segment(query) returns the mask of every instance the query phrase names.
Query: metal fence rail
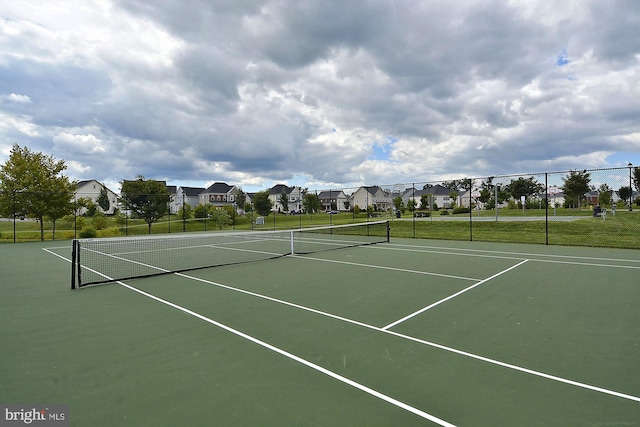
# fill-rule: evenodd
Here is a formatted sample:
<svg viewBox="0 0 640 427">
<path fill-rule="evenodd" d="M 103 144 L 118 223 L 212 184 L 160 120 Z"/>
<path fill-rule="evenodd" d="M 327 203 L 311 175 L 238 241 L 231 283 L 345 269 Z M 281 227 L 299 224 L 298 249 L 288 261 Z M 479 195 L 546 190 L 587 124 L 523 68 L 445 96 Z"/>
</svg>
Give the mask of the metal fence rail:
<svg viewBox="0 0 640 427">
<path fill-rule="evenodd" d="M 282 216 L 289 212 L 298 214 L 305 203 L 304 198 L 290 201 L 287 212 L 276 201 L 270 218 L 256 221 L 258 215 L 251 211 L 243 212 L 235 203 L 227 206 L 228 215 L 223 223 L 213 216 L 187 217 L 184 211 L 171 212 L 153 225 L 153 233 L 168 233 L 211 230 L 221 228 L 290 228 L 312 226 L 323 222 L 327 224 L 366 221 L 383 217 L 391 219 L 391 237 L 445 239 L 632 248 L 640 250 L 640 195 L 639 191 L 640 167 L 628 167 L 489 176 L 443 181 L 417 182 L 307 190 L 316 199 L 317 211 L 293 216 Z M 92 232 L 101 237 L 147 233 L 147 225 L 139 219 L 133 218 L 126 206 L 118 206 L 118 214 L 107 219 L 101 216 L 87 216 L 86 208 L 78 209 L 53 221 L 48 218 L 36 226 L 28 213 L 8 206 L 13 196 L 4 194 L 5 205 L 0 207 L 0 243 L 40 239 L 40 224 L 47 240 L 83 237 Z M 21 197 L 43 197 L 42 193 L 22 194 Z M 167 205 L 180 205 L 168 195 Z"/>
</svg>

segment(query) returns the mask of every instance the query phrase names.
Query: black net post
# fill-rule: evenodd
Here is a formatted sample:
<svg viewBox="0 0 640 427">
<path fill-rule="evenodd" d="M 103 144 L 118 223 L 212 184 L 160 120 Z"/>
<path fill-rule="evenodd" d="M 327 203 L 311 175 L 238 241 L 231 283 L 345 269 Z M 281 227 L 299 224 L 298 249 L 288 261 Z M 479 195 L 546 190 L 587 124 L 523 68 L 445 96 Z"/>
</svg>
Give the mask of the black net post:
<svg viewBox="0 0 640 427">
<path fill-rule="evenodd" d="M 80 269 L 79 262 L 79 240 L 74 239 L 72 243 L 72 251 L 71 262 L 72 266 L 71 279 L 71 289 L 76 289 L 76 274 L 78 274 L 78 287 L 80 286 L 79 279 L 79 273 Z"/>
</svg>

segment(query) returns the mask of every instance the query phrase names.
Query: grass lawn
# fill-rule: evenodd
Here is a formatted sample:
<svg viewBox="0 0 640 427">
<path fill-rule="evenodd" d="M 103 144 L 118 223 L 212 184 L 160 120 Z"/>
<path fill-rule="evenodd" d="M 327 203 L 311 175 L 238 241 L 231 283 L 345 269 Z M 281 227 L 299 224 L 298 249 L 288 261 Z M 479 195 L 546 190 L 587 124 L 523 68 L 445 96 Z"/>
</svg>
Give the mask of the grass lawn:
<svg viewBox="0 0 640 427">
<path fill-rule="evenodd" d="M 400 219 L 383 214 L 368 220 L 387 219 L 391 221 L 391 236 L 456 240 L 490 241 L 547 244 L 547 229 L 549 244 L 603 247 L 640 248 L 640 211 L 617 210 L 616 216 L 609 214 L 606 220 L 592 217 L 591 210 L 563 209 L 549 210 L 550 222 L 545 222 L 545 209 L 514 210 L 502 209 L 497 213 L 501 221 L 486 221 L 495 216 L 495 211 L 474 211 L 469 222 L 469 214 L 451 215 L 442 215 L 442 211 L 433 211 L 433 218 L 419 218 L 414 221 L 409 211 Z M 344 224 L 367 221 L 366 214 L 341 213 L 336 215 L 318 213 L 300 215 L 272 214 L 264 218 L 264 225 L 253 225 L 248 217 L 236 216 L 236 225 L 225 226 L 224 230 L 247 230 L 254 229 L 269 230 Z M 117 224 L 114 218 L 79 218 L 78 232 L 74 232 L 74 224 L 58 219 L 55 228 L 55 241 L 81 237 L 82 228 L 92 226 L 97 229 L 97 237 L 104 237 L 148 234 L 148 226 L 143 220 L 129 218 L 125 224 Z M 153 224 L 151 230 L 153 234 L 212 231 L 221 229 L 211 220 L 182 220 L 173 216 L 164 218 Z M 32 241 L 40 239 L 40 224 L 36 221 L 28 219 L 15 221 L 0 221 L 0 242 L 13 242 L 15 229 L 15 241 Z M 44 221 L 45 240 L 54 240 L 53 223 Z M 507 221 L 504 218 L 539 217 L 539 220 Z M 584 217 L 571 221 L 554 221 L 552 217 Z"/>
</svg>

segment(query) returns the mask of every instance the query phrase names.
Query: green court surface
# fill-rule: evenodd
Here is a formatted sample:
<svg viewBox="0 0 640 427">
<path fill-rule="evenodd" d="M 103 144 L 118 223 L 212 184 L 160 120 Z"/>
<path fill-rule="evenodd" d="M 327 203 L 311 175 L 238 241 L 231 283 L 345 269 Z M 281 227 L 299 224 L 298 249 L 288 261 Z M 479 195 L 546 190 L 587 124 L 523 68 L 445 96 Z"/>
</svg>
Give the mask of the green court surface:
<svg viewBox="0 0 640 427">
<path fill-rule="evenodd" d="M 70 425 L 79 426 L 233 426 L 640 426 L 640 251 L 492 243 L 393 239 L 388 243 L 192 271 L 71 290 L 71 241 L 0 245 L 0 349 L 0 404 L 68 404 Z"/>
</svg>

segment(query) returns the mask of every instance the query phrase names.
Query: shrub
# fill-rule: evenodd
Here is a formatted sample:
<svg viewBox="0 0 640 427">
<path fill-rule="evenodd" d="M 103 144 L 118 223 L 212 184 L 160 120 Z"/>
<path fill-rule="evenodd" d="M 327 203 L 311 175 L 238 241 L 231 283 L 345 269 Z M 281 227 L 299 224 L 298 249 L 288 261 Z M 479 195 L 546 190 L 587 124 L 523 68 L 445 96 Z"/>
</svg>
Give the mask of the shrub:
<svg viewBox="0 0 640 427">
<path fill-rule="evenodd" d="M 121 236 L 121 232 L 119 228 L 117 227 L 110 227 L 104 229 L 100 231 L 99 236 L 102 237 L 117 237 Z"/>
<path fill-rule="evenodd" d="M 85 226 L 86 221 L 84 217 L 76 217 L 75 223 L 76 229 L 83 229 Z"/>
<path fill-rule="evenodd" d="M 464 207 L 457 207 L 453 210 L 453 214 L 466 214 L 470 213 L 470 208 Z"/>
<path fill-rule="evenodd" d="M 97 236 L 97 232 L 93 227 L 87 226 L 89 227 L 85 227 L 80 231 L 79 236 L 82 238 L 94 238 Z"/>
<path fill-rule="evenodd" d="M 100 215 L 97 213 L 93 218 L 93 227 L 97 230 L 101 230 L 106 228 L 108 223 L 106 218 L 104 215 Z"/>
<path fill-rule="evenodd" d="M 441 212 L 440 210 L 440 215 L 449 215 L 449 212 L 446 210 L 442 210 Z"/>
</svg>

